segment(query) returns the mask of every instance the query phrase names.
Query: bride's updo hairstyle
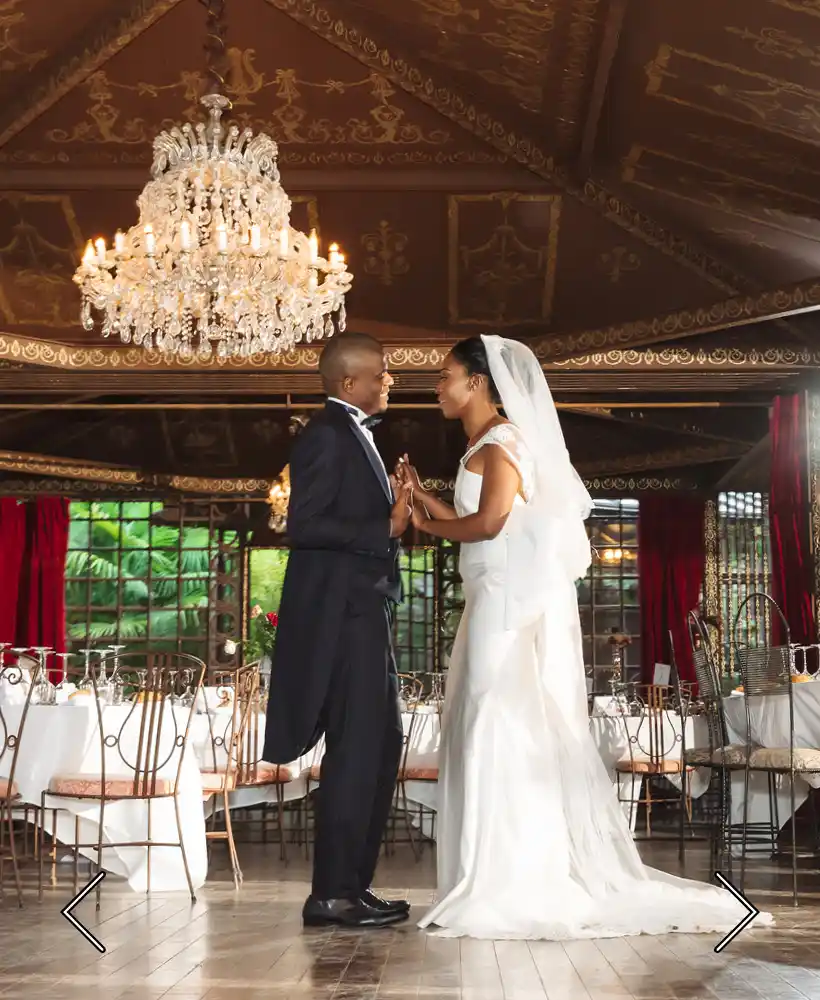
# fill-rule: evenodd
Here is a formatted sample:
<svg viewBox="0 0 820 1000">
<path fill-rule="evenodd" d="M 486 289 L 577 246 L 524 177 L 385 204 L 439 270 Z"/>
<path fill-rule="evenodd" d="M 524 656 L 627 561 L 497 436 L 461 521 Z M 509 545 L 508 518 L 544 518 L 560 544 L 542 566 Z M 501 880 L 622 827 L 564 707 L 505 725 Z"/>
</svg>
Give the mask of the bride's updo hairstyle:
<svg viewBox="0 0 820 1000">
<path fill-rule="evenodd" d="M 491 374 L 486 349 L 483 341 L 479 335 L 459 341 L 451 350 L 451 355 L 459 364 L 463 366 L 469 376 L 482 376 L 486 378 L 489 394 L 493 403 L 500 404 L 501 399 Z"/>
</svg>

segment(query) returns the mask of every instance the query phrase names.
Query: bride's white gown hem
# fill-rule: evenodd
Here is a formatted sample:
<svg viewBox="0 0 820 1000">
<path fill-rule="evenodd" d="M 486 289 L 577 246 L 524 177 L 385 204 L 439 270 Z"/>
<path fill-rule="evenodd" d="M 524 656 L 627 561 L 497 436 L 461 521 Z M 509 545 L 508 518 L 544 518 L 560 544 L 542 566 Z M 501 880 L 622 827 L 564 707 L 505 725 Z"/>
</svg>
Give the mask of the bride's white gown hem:
<svg viewBox="0 0 820 1000">
<path fill-rule="evenodd" d="M 451 659 L 442 728 L 437 829 L 438 901 L 418 924 L 440 935 L 493 939 L 535 939 L 560 940 L 685 932 L 729 931 L 746 912 L 727 890 L 652 870 L 642 864 L 614 789 L 589 732 L 580 627 L 574 583 L 558 573 L 543 592 L 539 613 L 511 628 L 509 605 L 511 581 L 526 572 L 515 539 L 528 505 L 519 497 L 502 533 L 494 540 L 462 546 L 461 567 L 466 603 Z M 492 428 L 462 460 L 456 484 L 455 504 L 459 517 L 478 510 L 482 478 L 464 467 L 472 454 L 485 445 L 501 446 L 519 469 L 526 499 L 537 489 L 534 463 L 518 427 L 506 423 Z M 772 923 L 764 913 L 754 924 Z"/>
</svg>

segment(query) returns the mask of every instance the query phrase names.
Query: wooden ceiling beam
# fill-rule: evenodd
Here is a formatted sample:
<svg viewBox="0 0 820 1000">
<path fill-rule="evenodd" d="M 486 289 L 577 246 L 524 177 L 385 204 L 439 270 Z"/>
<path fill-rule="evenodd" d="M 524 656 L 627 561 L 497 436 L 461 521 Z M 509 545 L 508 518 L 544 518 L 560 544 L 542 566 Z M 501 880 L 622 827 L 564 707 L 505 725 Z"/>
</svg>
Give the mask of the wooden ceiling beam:
<svg viewBox="0 0 820 1000">
<path fill-rule="evenodd" d="M 578 186 L 570 176 L 537 141 L 480 109 L 447 81 L 431 76 L 427 68 L 421 69 L 408 55 L 392 50 L 347 18 L 343 19 L 316 0 L 265 0 L 268 4 L 429 106 L 467 132 L 486 143 L 644 243 L 660 251 L 727 294 L 754 288 L 756 282 L 693 245 L 617 197 L 598 183 L 589 180 Z"/>
<path fill-rule="evenodd" d="M 723 475 L 716 484 L 716 491 L 720 492 L 732 490 L 768 492 L 770 485 L 769 479 L 771 462 L 771 434 L 767 434 L 759 441 L 727 471 Z"/>
<path fill-rule="evenodd" d="M 755 440 L 739 436 L 731 428 L 723 429 L 713 423 L 705 424 L 703 415 L 712 409 L 700 406 L 694 416 L 687 417 L 673 411 L 674 401 L 670 401 L 673 405 L 668 413 L 654 409 L 648 412 L 637 407 L 633 409 L 618 409 L 610 407 L 583 408 L 578 411 L 581 415 L 595 420 L 621 424 L 637 431 L 661 432 L 688 438 L 717 441 L 750 448 L 755 444 Z M 721 419 L 725 419 L 725 411 Z"/>
<path fill-rule="evenodd" d="M 610 0 L 585 119 L 580 153 L 577 166 L 579 177 L 582 183 L 590 176 L 601 116 L 612 70 L 620 39 L 621 32 L 629 0 Z"/>
<path fill-rule="evenodd" d="M 541 192 L 553 190 L 555 186 L 537 175 L 514 166 L 506 168 L 447 169 L 441 170 L 393 168 L 362 168 L 335 170 L 290 168 L 280 163 L 283 184 L 289 194 L 329 192 L 391 192 L 424 191 L 450 193 L 456 191 L 465 193 L 507 190 L 511 188 L 524 192 Z M 85 169 L 66 166 L 60 170 L 31 168 L 23 169 L 0 169 L 0 191 L 63 192 L 109 190 L 133 192 L 135 197 L 142 189 L 150 175 L 147 168 L 125 168 Z"/>
<path fill-rule="evenodd" d="M 713 442 L 706 445 L 695 445 L 678 448 L 607 458 L 590 462 L 576 462 L 577 471 L 584 477 L 612 476 L 704 465 L 741 457 L 749 450 L 729 442 Z"/>
<path fill-rule="evenodd" d="M 695 309 L 680 310 L 647 320 L 635 321 L 590 331 L 549 335 L 529 343 L 542 361 L 566 360 L 578 356 L 619 348 L 632 348 L 688 338 L 735 327 L 760 323 L 820 310 L 820 280 L 810 280 L 757 295 L 736 296 L 713 305 Z"/>
<path fill-rule="evenodd" d="M 30 75 L 26 85 L 0 116 L 0 147 L 7 143 L 124 48 L 178 4 L 182 0 L 118 0 L 110 4 L 111 14 L 101 20 L 96 19 L 67 49 L 58 52 L 43 64 L 40 70 Z"/>
</svg>

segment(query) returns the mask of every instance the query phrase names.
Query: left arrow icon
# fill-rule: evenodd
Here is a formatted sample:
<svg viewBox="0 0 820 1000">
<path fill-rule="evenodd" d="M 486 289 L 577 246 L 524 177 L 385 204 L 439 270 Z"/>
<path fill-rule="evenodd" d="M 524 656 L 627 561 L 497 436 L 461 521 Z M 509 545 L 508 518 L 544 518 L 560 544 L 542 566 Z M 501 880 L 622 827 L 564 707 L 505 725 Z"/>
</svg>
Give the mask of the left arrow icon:
<svg viewBox="0 0 820 1000">
<path fill-rule="evenodd" d="M 61 910 L 61 914 L 103 955 L 106 951 L 105 946 L 73 915 L 72 911 L 85 897 L 91 893 L 106 876 L 106 871 L 101 871 Z"/>
</svg>

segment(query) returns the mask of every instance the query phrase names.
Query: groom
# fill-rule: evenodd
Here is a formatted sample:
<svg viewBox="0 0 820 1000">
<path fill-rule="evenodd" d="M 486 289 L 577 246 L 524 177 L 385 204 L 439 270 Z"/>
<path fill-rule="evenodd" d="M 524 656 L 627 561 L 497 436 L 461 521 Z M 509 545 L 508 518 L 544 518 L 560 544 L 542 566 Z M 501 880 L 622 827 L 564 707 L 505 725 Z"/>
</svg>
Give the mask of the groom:
<svg viewBox="0 0 820 1000">
<path fill-rule="evenodd" d="M 372 437 L 373 418 L 387 409 L 391 379 L 382 345 L 368 336 L 344 333 L 328 341 L 318 364 L 328 402 L 296 439 L 290 463 L 291 492 L 287 530 L 291 551 L 284 582 L 268 703 L 264 759 L 277 764 L 293 761 L 316 745 L 323 733 L 326 745 L 318 794 L 312 891 L 303 908 L 304 925 L 385 926 L 408 918 L 408 902 L 380 900 L 370 889 L 391 804 L 403 740 L 391 636 L 392 610 L 402 595 L 398 567 L 398 540 L 407 528 L 411 514 L 411 488 L 392 483 Z"/>
</svg>

